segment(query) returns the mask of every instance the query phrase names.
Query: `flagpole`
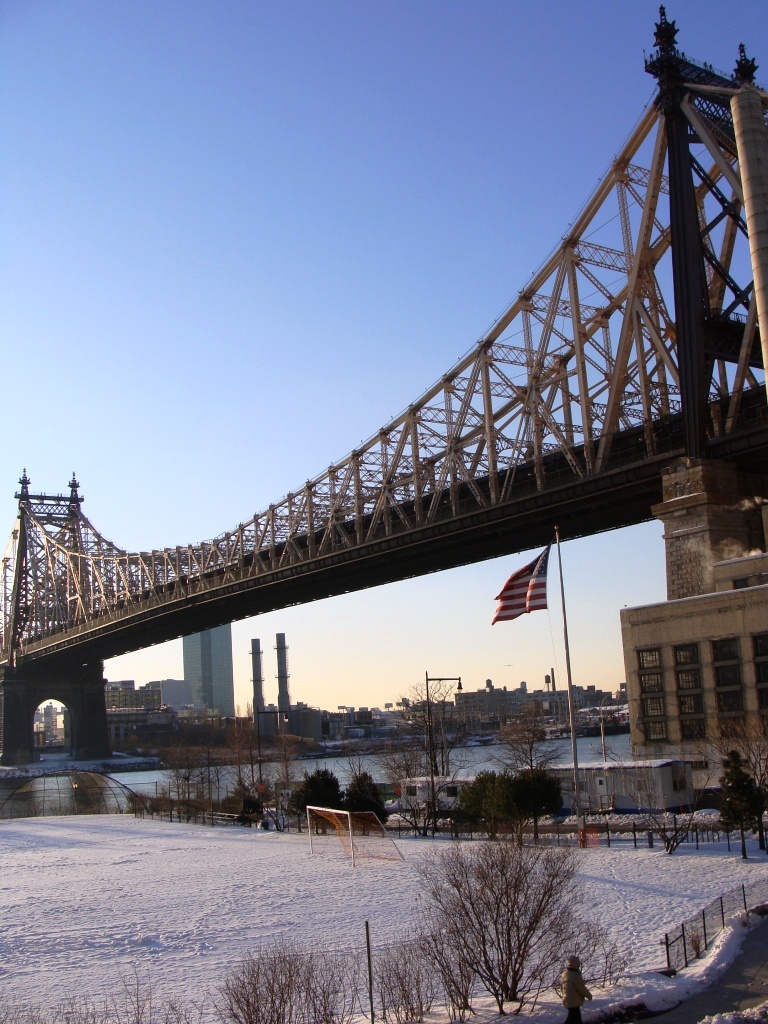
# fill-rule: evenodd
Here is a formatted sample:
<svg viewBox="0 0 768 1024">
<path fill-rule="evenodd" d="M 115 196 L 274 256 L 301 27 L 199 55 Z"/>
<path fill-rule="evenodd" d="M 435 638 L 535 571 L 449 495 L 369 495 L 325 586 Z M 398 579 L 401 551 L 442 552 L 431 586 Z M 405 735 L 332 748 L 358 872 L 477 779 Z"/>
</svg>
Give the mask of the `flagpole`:
<svg viewBox="0 0 768 1024">
<path fill-rule="evenodd" d="M 568 700 L 573 764 L 575 806 L 577 822 L 577 829 L 582 829 L 584 824 L 581 807 L 578 766 L 577 743 L 570 657 L 564 587 L 560 547 L 559 528 L 555 526 L 555 534 L 558 556 L 564 636 Z"/>
</svg>

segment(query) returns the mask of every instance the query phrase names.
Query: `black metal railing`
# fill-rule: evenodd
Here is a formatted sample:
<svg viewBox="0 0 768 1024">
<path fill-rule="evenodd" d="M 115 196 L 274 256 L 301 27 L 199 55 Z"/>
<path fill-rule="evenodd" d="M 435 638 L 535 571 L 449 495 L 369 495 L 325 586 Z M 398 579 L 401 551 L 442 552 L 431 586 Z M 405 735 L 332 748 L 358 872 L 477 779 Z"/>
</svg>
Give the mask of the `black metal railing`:
<svg viewBox="0 0 768 1024">
<path fill-rule="evenodd" d="M 674 931 L 665 934 L 664 939 L 668 971 L 677 971 L 687 966 L 702 955 L 725 926 L 726 920 L 732 914 L 751 909 L 768 902 L 768 880 L 757 883 L 740 885 L 712 901 L 695 916 L 680 924 Z"/>
</svg>

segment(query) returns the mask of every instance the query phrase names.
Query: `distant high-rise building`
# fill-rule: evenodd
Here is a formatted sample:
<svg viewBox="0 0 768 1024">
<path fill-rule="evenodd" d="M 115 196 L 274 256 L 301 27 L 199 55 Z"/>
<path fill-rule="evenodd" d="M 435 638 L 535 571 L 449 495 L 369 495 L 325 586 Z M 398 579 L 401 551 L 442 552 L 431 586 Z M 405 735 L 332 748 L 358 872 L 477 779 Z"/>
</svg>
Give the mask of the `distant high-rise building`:
<svg viewBox="0 0 768 1024">
<path fill-rule="evenodd" d="M 176 708 L 184 707 L 193 703 L 191 688 L 189 682 L 185 679 L 165 679 L 161 680 L 152 681 L 148 684 L 152 689 L 159 688 L 161 692 L 161 700 L 163 705 Z"/>
<path fill-rule="evenodd" d="M 192 701 L 195 705 L 216 711 L 223 716 L 233 716 L 235 712 L 232 650 L 231 625 L 227 624 L 183 638 L 184 679 L 190 684 Z"/>
</svg>

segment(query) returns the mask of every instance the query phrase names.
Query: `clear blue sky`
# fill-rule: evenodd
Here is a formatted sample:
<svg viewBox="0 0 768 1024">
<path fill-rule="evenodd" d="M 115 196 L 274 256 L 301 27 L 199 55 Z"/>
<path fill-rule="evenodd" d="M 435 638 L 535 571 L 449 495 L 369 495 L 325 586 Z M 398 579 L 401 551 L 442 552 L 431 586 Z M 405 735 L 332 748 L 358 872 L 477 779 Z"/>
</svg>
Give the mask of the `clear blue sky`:
<svg viewBox="0 0 768 1024">
<path fill-rule="evenodd" d="M 0 533 L 10 533 L 18 477 L 25 466 L 36 490 L 61 491 L 76 470 L 89 517 L 104 535 L 131 551 L 201 541 L 238 524 L 348 453 L 441 376 L 476 341 L 560 239 L 654 93 L 642 56 L 652 48 L 658 3 L 389 0 L 383 3 L 231 0 L 6 0 L 0 7 L 0 323 L 4 441 L 0 455 Z M 244 706 L 250 695 L 250 637 L 262 638 L 268 698 L 275 695 L 274 634 L 288 634 L 292 697 L 323 706 L 380 704 L 406 693 L 424 674 L 462 676 L 465 686 L 539 684 L 554 661 L 563 674 L 559 608 L 490 629 L 495 595 L 522 555 L 260 617 L 234 626 L 236 700 Z M 665 598 L 661 527 L 650 525 L 563 545 L 575 682 L 613 688 L 623 679 L 619 608 Z M 768 81 L 768 25 L 764 2 L 668 2 L 684 51 L 730 73 L 743 40 Z M 180 642 L 107 663 L 110 678 L 182 676 Z"/>
</svg>

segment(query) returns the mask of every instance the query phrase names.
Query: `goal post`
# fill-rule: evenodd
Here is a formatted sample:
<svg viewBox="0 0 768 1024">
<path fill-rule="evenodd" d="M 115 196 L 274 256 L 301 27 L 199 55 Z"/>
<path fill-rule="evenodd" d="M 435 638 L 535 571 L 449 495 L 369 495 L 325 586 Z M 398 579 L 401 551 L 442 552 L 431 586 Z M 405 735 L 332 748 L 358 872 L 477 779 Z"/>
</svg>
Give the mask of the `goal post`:
<svg viewBox="0 0 768 1024">
<path fill-rule="evenodd" d="M 306 812 L 311 855 L 318 853 L 326 846 L 329 834 L 339 839 L 344 854 L 351 858 L 354 867 L 359 858 L 383 859 L 393 861 L 403 861 L 404 857 L 376 814 L 371 811 L 347 811 L 308 805 Z"/>
</svg>

